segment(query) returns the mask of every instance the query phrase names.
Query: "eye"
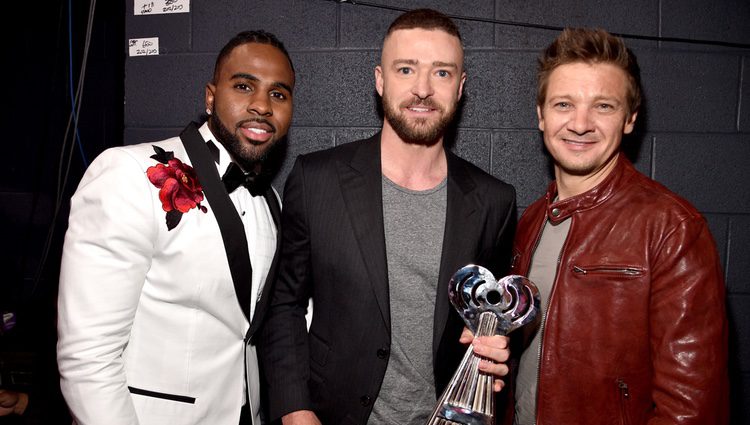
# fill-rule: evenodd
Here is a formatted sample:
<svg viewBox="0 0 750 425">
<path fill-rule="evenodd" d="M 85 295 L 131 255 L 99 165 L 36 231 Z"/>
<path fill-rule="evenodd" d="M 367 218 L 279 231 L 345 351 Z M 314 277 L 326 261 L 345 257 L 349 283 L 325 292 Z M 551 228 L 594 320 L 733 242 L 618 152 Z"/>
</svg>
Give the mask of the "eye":
<svg viewBox="0 0 750 425">
<path fill-rule="evenodd" d="M 234 86 L 234 88 L 239 90 L 242 91 L 252 91 L 253 89 L 253 87 L 245 83 L 236 83 Z"/>
<path fill-rule="evenodd" d="M 615 109 L 614 105 L 613 105 L 606 103 L 601 103 L 596 105 L 597 109 L 598 109 L 605 112 L 612 111 Z"/>
<path fill-rule="evenodd" d="M 287 99 L 287 95 L 284 93 L 280 91 L 275 90 L 275 91 L 270 92 L 270 96 L 275 99 L 279 100 L 283 100 L 282 101 Z"/>
<path fill-rule="evenodd" d="M 412 73 L 412 72 L 411 68 L 406 67 L 402 67 L 397 69 L 397 73 L 405 75 L 408 75 Z"/>
<path fill-rule="evenodd" d="M 438 70 L 436 73 L 437 76 L 442 78 L 446 78 L 451 76 L 450 72 L 446 70 Z"/>
<path fill-rule="evenodd" d="M 555 109 L 562 110 L 566 110 L 571 108 L 573 106 L 569 103 L 564 101 L 560 101 L 553 104 L 553 108 Z"/>
</svg>

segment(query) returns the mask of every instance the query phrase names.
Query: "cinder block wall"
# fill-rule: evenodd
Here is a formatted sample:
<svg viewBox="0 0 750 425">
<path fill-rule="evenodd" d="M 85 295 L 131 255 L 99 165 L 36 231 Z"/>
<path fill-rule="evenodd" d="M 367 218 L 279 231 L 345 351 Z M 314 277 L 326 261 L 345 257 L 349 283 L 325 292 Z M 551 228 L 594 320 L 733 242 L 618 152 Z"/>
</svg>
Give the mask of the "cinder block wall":
<svg viewBox="0 0 750 425">
<path fill-rule="evenodd" d="M 278 35 L 290 51 L 297 73 L 294 122 L 288 138 L 287 157 L 274 184 L 280 192 L 296 155 L 321 149 L 373 134 L 380 126 L 372 69 L 378 63 L 380 42 L 389 22 L 400 12 L 363 4 L 355 5 L 323 0 L 193 0 L 188 14 L 134 16 L 132 0 L 126 8 L 126 38 L 160 37 L 160 55 L 126 58 L 124 143 L 136 143 L 176 135 L 189 120 L 198 120 L 203 110 L 204 85 L 210 78 L 217 50 L 234 34 L 245 29 L 265 29 Z M 638 168 L 694 203 L 707 216 L 724 264 L 727 282 L 730 331 L 733 424 L 748 423 L 750 392 L 750 162 L 750 52 L 748 48 L 626 38 L 641 64 L 646 101 L 636 133 L 625 141 L 627 152 Z M 543 150 L 534 112 L 535 66 L 538 53 L 559 31 L 457 19 L 466 44 L 466 66 L 469 77 L 453 150 L 517 188 L 520 210 L 541 194 L 550 178 L 550 164 Z M 696 0 L 529 1 L 525 0 L 371 0 L 365 3 L 404 8 L 431 7 L 456 16 L 549 25 L 601 27 L 616 33 L 750 44 L 750 3 L 739 0 L 700 1 Z"/>
</svg>

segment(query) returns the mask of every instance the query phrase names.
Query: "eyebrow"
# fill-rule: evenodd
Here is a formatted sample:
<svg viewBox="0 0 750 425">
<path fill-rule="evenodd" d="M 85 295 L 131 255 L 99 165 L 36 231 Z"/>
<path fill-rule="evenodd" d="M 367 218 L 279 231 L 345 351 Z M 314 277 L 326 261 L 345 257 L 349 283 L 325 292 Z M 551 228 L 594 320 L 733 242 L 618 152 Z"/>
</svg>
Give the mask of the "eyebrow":
<svg viewBox="0 0 750 425">
<path fill-rule="evenodd" d="M 598 102 L 605 101 L 611 103 L 616 106 L 621 106 L 627 102 L 619 99 L 615 96 L 599 95 L 591 99 L 592 102 Z M 571 102 L 576 100 L 575 96 L 569 94 L 565 94 L 557 95 L 551 94 L 553 95 L 548 95 L 545 104 L 554 102 L 559 101 L 569 101 Z"/>
<path fill-rule="evenodd" d="M 457 69 L 458 67 L 456 63 L 439 61 L 433 61 L 431 66 L 438 67 L 447 67 Z M 418 65 L 419 61 L 412 59 L 397 59 L 393 61 L 394 65 L 404 64 L 411 65 Z"/>
<path fill-rule="evenodd" d="M 258 82 L 262 81 L 259 78 L 252 74 L 246 73 L 237 73 L 232 75 L 231 79 L 242 79 Z M 281 88 L 289 92 L 289 93 L 293 93 L 293 90 L 291 86 L 285 83 L 281 82 L 272 82 L 271 85 L 272 87 Z"/>
</svg>

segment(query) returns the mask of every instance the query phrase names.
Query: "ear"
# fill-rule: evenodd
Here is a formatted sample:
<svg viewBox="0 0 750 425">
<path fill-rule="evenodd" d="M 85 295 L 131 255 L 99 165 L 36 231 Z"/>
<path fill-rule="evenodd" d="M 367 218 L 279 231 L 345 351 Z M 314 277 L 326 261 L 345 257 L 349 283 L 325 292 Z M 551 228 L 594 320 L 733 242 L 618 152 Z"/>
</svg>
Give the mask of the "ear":
<svg viewBox="0 0 750 425">
<path fill-rule="evenodd" d="M 459 85 L 458 94 L 458 99 L 460 100 L 462 97 L 464 85 L 466 81 L 467 77 L 466 72 L 462 72 L 462 73 Z"/>
<path fill-rule="evenodd" d="M 213 111 L 214 109 L 214 94 L 216 89 L 215 85 L 211 83 L 207 83 L 205 89 L 205 109 Z"/>
<path fill-rule="evenodd" d="M 638 112 L 636 111 L 626 118 L 626 120 L 623 132 L 625 134 L 629 134 L 633 131 L 636 120 L 636 119 Z"/>
<path fill-rule="evenodd" d="M 379 65 L 377 65 L 374 70 L 375 80 L 376 89 L 379 95 L 382 97 L 383 93 L 383 84 L 382 67 Z"/>
<path fill-rule="evenodd" d="M 544 131 L 544 119 L 541 108 L 538 104 L 536 108 L 536 109 L 538 121 L 538 127 L 540 131 Z"/>
</svg>

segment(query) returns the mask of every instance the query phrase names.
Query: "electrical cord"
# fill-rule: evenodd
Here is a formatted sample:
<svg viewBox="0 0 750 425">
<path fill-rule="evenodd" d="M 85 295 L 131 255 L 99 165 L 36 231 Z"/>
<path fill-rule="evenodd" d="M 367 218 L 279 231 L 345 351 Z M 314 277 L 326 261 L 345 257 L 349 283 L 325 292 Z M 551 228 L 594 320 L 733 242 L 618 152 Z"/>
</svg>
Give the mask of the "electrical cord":
<svg viewBox="0 0 750 425">
<path fill-rule="evenodd" d="M 73 58 L 72 51 L 72 1 L 68 0 L 68 15 L 69 47 L 70 51 L 69 56 L 70 66 L 71 96 L 72 104 L 62 144 L 58 169 L 56 197 L 51 221 L 38 267 L 34 279 L 31 294 L 34 294 L 42 277 L 52 244 L 65 189 L 69 177 L 73 153 L 77 143 L 69 143 L 69 136 L 71 132 L 71 126 L 73 126 L 73 135 L 77 137 L 79 149 L 85 166 L 88 166 L 78 135 L 78 122 L 77 118 L 80 114 L 81 102 L 85 78 L 90 41 L 92 32 L 96 0 L 91 0 L 89 9 L 83 53 L 76 92 L 72 96 L 72 77 L 73 71 L 72 62 Z M 65 160 L 67 155 L 67 163 Z"/>
<path fill-rule="evenodd" d="M 78 95 L 82 92 L 83 81 L 79 79 L 79 89 L 75 96 L 73 93 L 73 58 L 72 35 L 72 0 L 68 0 L 68 22 L 70 30 L 68 38 L 69 68 L 69 86 L 71 106 L 71 117 L 73 121 L 73 134 L 75 135 L 79 151 L 85 169 L 88 168 L 89 163 L 84 152 L 78 129 L 78 115 L 76 110 L 77 104 L 80 105 L 79 99 Z M 87 57 L 87 49 L 83 54 Z M 86 63 L 86 57 L 84 57 L 83 62 Z"/>
</svg>

